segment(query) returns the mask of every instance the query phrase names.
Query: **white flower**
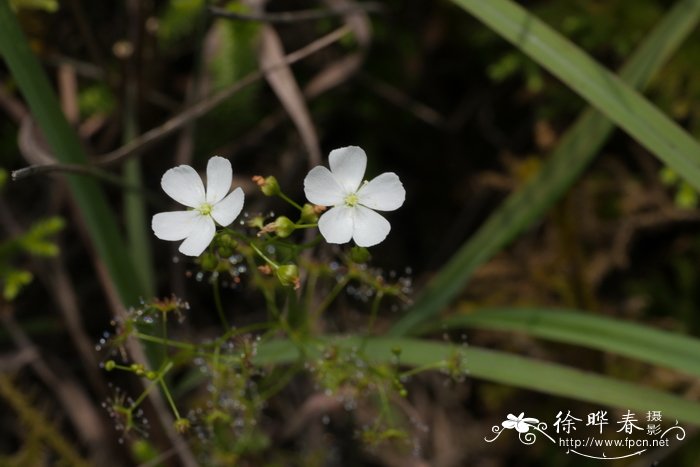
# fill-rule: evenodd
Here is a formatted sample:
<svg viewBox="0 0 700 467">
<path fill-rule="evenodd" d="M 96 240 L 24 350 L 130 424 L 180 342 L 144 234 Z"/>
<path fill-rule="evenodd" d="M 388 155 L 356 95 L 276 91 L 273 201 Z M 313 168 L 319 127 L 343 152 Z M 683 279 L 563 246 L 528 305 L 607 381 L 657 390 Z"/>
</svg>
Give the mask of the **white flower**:
<svg viewBox="0 0 700 467">
<path fill-rule="evenodd" d="M 244 199 L 244 193 L 240 187 L 227 195 L 231 187 L 232 179 L 232 169 L 229 160 L 216 156 L 210 159 L 207 166 L 207 186 L 206 191 L 199 175 L 191 166 L 183 165 L 167 170 L 160 183 L 164 191 L 174 200 L 193 209 L 181 211 L 159 213 L 153 216 L 152 227 L 154 234 L 162 240 L 185 240 L 178 249 L 181 253 L 191 256 L 199 256 L 211 242 L 215 234 L 215 222 L 225 227 L 232 223 L 242 210 Z"/>
<path fill-rule="evenodd" d="M 334 206 L 321 216 L 318 223 L 319 230 L 327 242 L 340 244 L 349 242 L 352 238 L 358 246 L 367 247 L 375 245 L 384 240 L 390 231 L 390 224 L 386 219 L 375 211 L 392 211 L 398 209 L 405 201 L 405 190 L 397 175 L 391 172 L 383 173 L 369 182 L 363 181 L 367 160 L 365 152 L 356 145 L 332 150 L 329 156 L 330 170 L 322 166 L 313 167 L 304 180 L 304 189 L 307 199 L 318 206 Z"/>
<path fill-rule="evenodd" d="M 507 429 L 511 429 L 515 428 L 519 433 L 527 433 L 531 427 L 539 423 L 539 420 L 534 418 L 524 418 L 524 412 L 519 414 L 517 417 L 512 414 L 507 414 L 507 420 L 502 422 L 502 426 Z"/>
</svg>

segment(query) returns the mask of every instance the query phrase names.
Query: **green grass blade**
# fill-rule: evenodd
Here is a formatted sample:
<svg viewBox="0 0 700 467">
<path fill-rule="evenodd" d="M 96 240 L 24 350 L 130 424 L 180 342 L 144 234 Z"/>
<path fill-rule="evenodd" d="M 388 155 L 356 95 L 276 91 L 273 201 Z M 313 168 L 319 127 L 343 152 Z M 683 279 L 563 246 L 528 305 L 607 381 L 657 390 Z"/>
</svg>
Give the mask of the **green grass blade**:
<svg viewBox="0 0 700 467">
<path fill-rule="evenodd" d="M 586 347 L 626 356 L 638 360 L 679 370 L 692 375 L 700 376 L 700 340 L 679 334 L 663 331 L 640 325 L 572 310 L 516 309 L 482 309 L 474 313 L 452 317 L 433 327 L 433 331 L 469 327 L 494 330 L 523 332 L 530 335 L 558 342 Z"/>
<path fill-rule="evenodd" d="M 28 104 L 49 145 L 60 162 L 72 164 L 87 164 L 87 158 L 76 135 L 62 113 L 44 72 L 29 48 L 26 38 L 20 29 L 15 16 L 11 11 L 7 0 L 0 0 L 0 51 Z M 94 180 L 80 175 L 66 175 L 71 192 L 79 207 L 96 250 L 106 267 L 123 302 L 127 305 L 136 304 L 142 289 L 135 279 L 134 268 L 125 252 L 124 244 L 118 233 L 117 225 L 104 195 Z"/>
<path fill-rule="evenodd" d="M 430 283 L 408 313 L 390 330 L 393 335 L 405 334 L 418 324 L 434 315 L 454 297 L 469 279 L 476 268 L 487 261 L 533 222 L 540 218 L 566 191 L 576 180 L 598 152 L 613 130 L 614 124 L 597 111 L 589 109 L 575 122 L 537 174 L 528 181 L 517 191 L 509 196 Z M 694 29 L 700 18 L 700 0 L 681 0 L 664 17 L 620 70 L 620 77 L 632 86 L 641 88 L 645 87 L 653 76 Z"/>
<path fill-rule="evenodd" d="M 568 86 L 632 136 L 636 140 L 684 177 L 691 185 L 700 190 L 700 146 L 696 140 L 631 87 L 627 85 L 618 77 L 600 65 L 574 44 L 511 0 L 452 0 L 458 5 L 476 17 L 497 33 L 518 47 L 534 60 L 560 79 Z M 700 8 L 697 4 L 689 5 L 686 14 L 691 14 L 690 10 Z"/>
<path fill-rule="evenodd" d="M 391 362 L 395 360 L 394 348 L 401 348 L 401 362 L 407 366 L 420 367 L 448 361 L 458 352 L 464 360 L 464 366 L 471 377 L 512 386 L 603 405 L 638 411 L 660 410 L 671 419 L 700 425 L 700 404 L 653 389 L 553 363 L 544 362 L 496 351 L 407 338 L 382 338 L 368 338 L 363 352 L 379 362 Z M 299 358 L 299 350 L 291 341 L 279 340 L 259 344 L 255 360 L 257 364 L 290 363 Z M 325 342 L 351 349 L 360 347 L 363 338 L 352 337 L 348 338 L 329 339 Z M 321 346 L 307 346 L 309 356 L 320 353 Z"/>
</svg>

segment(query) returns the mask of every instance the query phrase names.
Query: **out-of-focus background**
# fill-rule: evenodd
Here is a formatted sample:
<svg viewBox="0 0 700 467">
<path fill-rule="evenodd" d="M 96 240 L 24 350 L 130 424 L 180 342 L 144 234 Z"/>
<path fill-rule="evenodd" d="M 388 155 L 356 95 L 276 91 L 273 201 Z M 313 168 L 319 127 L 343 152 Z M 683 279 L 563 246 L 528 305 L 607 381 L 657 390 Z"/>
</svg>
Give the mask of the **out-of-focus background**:
<svg viewBox="0 0 700 467">
<path fill-rule="evenodd" d="M 408 194 L 403 208 L 387 215 L 393 227 L 387 241 L 372 249 L 373 263 L 391 277 L 410 277 L 415 299 L 507 197 L 535 177 L 588 104 L 565 84 L 454 3 L 447 1 L 327 1 L 209 2 L 202 0 L 167 0 L 104 2 L 72 0 L 11 0 L 14 11 L 73 128 L 99 170 L 90 173 L 100 184 L 122 232 L 129 232 L 129 214 L 144 217 L 172 208 L 160 188 L 160 176 L 169 168 L 184 163 L 201 170 L 213 154 L 230 159 L 234 169 L 234 184 L 245 188 L 247 213 L 288 208 L 259 194 L 249 177 L 275 175 L 288 195 L 303 201 L 303 178 L 310 167 L 325 163 L 330 149 L 356 144 L 368 152 L 368 178 L 389 170 L 399 174 Z M 49 465 L 56 450 L 114 465 L 137 465 L 134 441 L 123 439 L 101 403 L 114 395 L 114 385 L 134 384 L 100 369 L 103 332 L 110 331 L 117 295 L 60 171 L 33 173 L 11 182 L 9 172 L 56 160 L 30 113 L 16 76 L 0 63 L 0 165 L 3 169 L 0 202 L 1 259 L 4 293 L 0 331 L 0 465 Z M 566 308 L 691 336 L 700 334 L 699 294 L 700 216 L 697 190 L 626 133 L 615 129 L 571 186 L 508 244 L 491 251 L 436 316 L 444 318 L 484 308 L 521 307 Z M 594 465 L 541 441 L 526 447 L 513 435 L 488 444 L 483 438 L 510 413 L 525 412 L 551 423 L 560 409 L 585 414 L 603 406 L 473 378 L 455 382 L 438 373 L 424 373 L 408 381 L 409 401 L 423 433 L 411 449 L 367 448 L 355 437 L 353 417 L 314 420 L 299 434 L 287 417 L 314 392 L 303 380 L 291 384 L 287 398 L 270 405 L 262 422 L 272 442 L 256 456 L 238 458 L 240 465 L 393 465 L 479 466 Z M 618 71 L 676 3 L 659 0 L 531 0 L 517 2 L 610 70 Z M 552 343 L 521 332 L 471 329 L 430 333 L 435 340 L 493 349 L 591 371 L 697 401 L 700 389 L 696 376 L 568 343 Z M 644 95 L 696 139 L 700 130 L 700 35 L 693 31 L 649 82 Z M 173 246 L 148 234 L 140 249 L 116 254 L 134 254 L 141 286 L 153 297 L 183 296 L 194 310 L 212 307 L 210 290 Z M 696 465 L 700 453 L 695 432 L 689 424 L 686 440 L 612 465 Z M 328 319 L 327 329 L 345 332 L 361 331 L 368 316 L 348 294 Z M 191 316 L 189 338 L 208 337 L 216 316 Z M 379 333 L 387 332 L 409 307 L 384 308 L 376 325 Z M 254 306 L 260 299 L 244 287 L 223 292 L 226 300 Z M 304 57 L 273 75 L 255 74 L 299 49 Z M 168 438 L 155 428 L 150 448 L 168 450 Z M 240 323 L 254 322 L 258 315 L 240 311 Z M 316 41 L 340 28 L 348 29 L 322 43 Z M 177 465 L 179 459 L 165 456 L 160 465 Z M 175 117 L 175 132 L 160 126 Z M 153 142 L 138 138 L 152 128 Z M 625 410 L 608 408 L 613 419 Z M 227 93 L 217 104 L 211 96 Z"/>
</svg>

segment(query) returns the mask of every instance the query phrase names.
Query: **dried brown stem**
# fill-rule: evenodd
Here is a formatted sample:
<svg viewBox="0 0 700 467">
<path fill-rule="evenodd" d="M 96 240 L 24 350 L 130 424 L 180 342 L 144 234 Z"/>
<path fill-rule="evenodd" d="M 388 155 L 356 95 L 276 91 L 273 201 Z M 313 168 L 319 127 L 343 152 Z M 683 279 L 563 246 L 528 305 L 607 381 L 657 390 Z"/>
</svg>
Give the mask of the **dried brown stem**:
<svg viewBox="0 0 700 467">
<path fill-rule="evenodd" d="M 351 30 L 347 27 L 342 27 L 289 54 L 280 62 L 250 73 L 240 80 L 227 88 L 203 100 L 197 104 L 187 109 L 159 126 L 148 131 L 124 146 L 101 157 L 96 161 L 100 165 L 110 165 L 122 161 L 151 144 L 162 139 L 175 131 L 180 129 L 193 119 L 197 119 L 211 110 L 233 95 L 264 77 L 266 73 L 279 69 L 297 62 L 338 41 Z"/>
</svg>

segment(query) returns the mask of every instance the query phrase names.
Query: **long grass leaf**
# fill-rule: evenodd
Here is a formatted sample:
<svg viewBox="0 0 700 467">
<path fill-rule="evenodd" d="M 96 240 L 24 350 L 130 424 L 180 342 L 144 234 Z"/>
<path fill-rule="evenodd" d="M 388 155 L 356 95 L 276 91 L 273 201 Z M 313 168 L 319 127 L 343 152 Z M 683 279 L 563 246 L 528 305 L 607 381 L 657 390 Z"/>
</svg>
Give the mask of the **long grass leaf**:
<svg viewBox="0 0 700 467">
<path fill-rule="evenodd" d="M 536 220 L 540 219 L 577 179 L 598 152 L 613 130 L 614 124 L 597 111 L 589 109 L 575 122 L 537 174 L 511 195 L 505 201 L 458 251 L 426 288 L 409 312 L 395 326 L 391 331 L 393 335 L 402 335 L 408 332 L 416 325 L 437 313 L 454 297 L 469 279 L 476 268 L 487 261 Z M 653 76 L 694 29 L 700 18 L 700 0 L 681 0 L 663 18 L 620 70 L 620 77 L 634 87 L 644 88 Z"/>
<path fill-rule="evenodd" d="M 71 164 L 87 164 L 87 158 L 76 135 L 62 113 L 45 74 L 29 47 L 26 38 L 19 27 L 17 20 L 10 8 L 7 0 L 0 0 L 0 51 L 30 108 L 49 145 L 60 162 Z M 123 302 L 128 305 L 135 304 L 139 298 L 141 291 L 134 272 L 134 268 L 125 252 L 124 243 L 118 232 L 117 224 L 104 195 L 95 181 L 82 175 L 66 175 L 71 192 L 79 207 L 96 251 L 104 263 Z"/>
<path fill-rule="evenodd" d="M 661 410 L 667 418 L 700 425 L 700 404 L 647 387 L 556 364 L 490 350 L 408 338 L 368 338 L 363 344 L 363 339 L 358 337 L 329 338 L 316 346 L 309 345 L 305 348 L 306 358 L 319 355 L 324 345 L 331 344 L 348 349 L 357 349 L 364 345 L 364 355 L 371 355 L 373 360 L 379 362 L 393 362 L 396 358 L 395 349 L 401 349 L 400 362 L 411 367 L 422 367 L 434 365 L 447 367 L 449 361 L 454 361 L 455 355 L 459 355 L 469 376 L 506 385 L 603 405 L 638 411 Z M 291 363 L 300 357 L 299 348 L 287 339 L 262 343 L 258 347 L 255 359 L 257 364 Z"/>
<path fill-rule="evenodd" d="M 545 339 L 604 351 L 626 356 L 638 360 L 679 370 L 700 377 L 700 340 L 691 337 L 619 320 L 563 309 L 552 310 L 528 309 L 482 309 L 473 313 L 451 317 L 432 329 L 439 330 L 469 327 L 494 330 L 522 332 Z"/>
</svg>

